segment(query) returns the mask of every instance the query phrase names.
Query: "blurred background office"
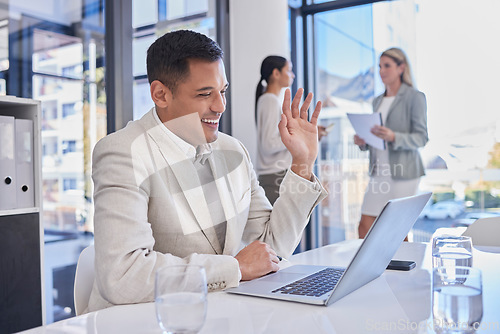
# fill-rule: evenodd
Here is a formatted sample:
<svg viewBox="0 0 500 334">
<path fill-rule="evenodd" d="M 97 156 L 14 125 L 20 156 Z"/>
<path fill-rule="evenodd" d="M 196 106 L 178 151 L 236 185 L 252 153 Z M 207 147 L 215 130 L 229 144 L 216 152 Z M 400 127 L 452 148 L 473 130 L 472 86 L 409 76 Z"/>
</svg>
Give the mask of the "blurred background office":
<svg viewBox="0 0 500 334">
<path fill-rule="evenodd" d="M 216 39 L 225 51 L 225 63 L 229 81 L 228 108 L 222 119 L 221 131 L 231 134 L 245 143 L 254 161 L 256 154 L 256 130 L 254 126 L 254 92 L 262 59 L 269 54 L 281 54 L 292 60 L 296 77 L 292 88 L 303 87 L 324 104 L 320 122 L 325 125 L 336 122 L 332 132 L 322 140 L 317 166 L 317 173 L 330 194 L 316 211 L 301 244 L 302 250 L 357 237 L 357 227 L 364 190 L 368 181 L 368 154 L 359 151 L 352 141 L 354 132 L 346 118 L 346 112 L 371 113 L 371 100 L 384 90 L 377 72 L 379 54 L 388 47 L 399 47 L 405 50 L 412 65 L 416 88 L 426 93 L 428 104 L 428 125 L 430 141 L 422 151 L 427 175 L 421 179 L 420 191 L 432 190 L 440 207 L 428 206 L 409 235 L 410 241 L 428 241 L 436 228 L 469 224 L 478 215 L 499 215 L 500 199 L 500 116 L 498 98 L 500 71 L 500 22 L 497 18 L 500 2 L 496 0 L 406 0 L 380 1 L 338 0 L 334 1 L 266 0 L 243 1 L 235 0 L 0 0 L 0 93 L 42 100 L 42 130 L 43 222 L 45 233 L 45 251 L 46 321 L 50 323 L 73 315 L 73 284 L 76 261 L 81 250 L 92 241 L 92 183 L 90 177 L 91 152 L 96 142 L 106 134 L 121 128 L 130 120 L 139 118 L 152 106 L 146 77 L 145 56 L 147 47 L 160 35 L 174 29 L 193 29 Z"/>
</svg>

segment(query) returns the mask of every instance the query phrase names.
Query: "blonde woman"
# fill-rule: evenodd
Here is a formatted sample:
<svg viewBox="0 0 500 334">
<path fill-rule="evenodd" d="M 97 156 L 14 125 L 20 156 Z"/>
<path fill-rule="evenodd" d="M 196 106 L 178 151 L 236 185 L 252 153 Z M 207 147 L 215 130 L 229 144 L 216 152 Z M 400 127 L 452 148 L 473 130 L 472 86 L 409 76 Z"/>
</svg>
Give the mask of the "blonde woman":
<svg viewBox="0 0 500 334">
<path fill-rule="evenodd" d="M 425 174 L 423 164 L 418 149 L 426 144 L 428 140 L 427 125 L 427 110 L 425 94 L 413 88 L 410 66 L 403 51 L 397 48 L 390 48 L 381 54 L 379 64 L 379 71 L 381 79 L 385 86 L 385 92 L 373 100 L 373 111 L 381 114 L 383 126 L 375 126 L 371 131 L 374 135 L 385 140 L 387 149 L 379 150 L 367 145 L 363 139 L 356 135 L 354 137 L 354 143 L 359 146 L 361 150 L 370 150 L 370 162 L 369 166 L 370 180 L 364 198 L 361 210 L 362 214 L 358 229 L 359 237 L 364 238 L 374 221 L 388 200 L 413 195 L 417 192 L 421 176 Z"/>
</svg>

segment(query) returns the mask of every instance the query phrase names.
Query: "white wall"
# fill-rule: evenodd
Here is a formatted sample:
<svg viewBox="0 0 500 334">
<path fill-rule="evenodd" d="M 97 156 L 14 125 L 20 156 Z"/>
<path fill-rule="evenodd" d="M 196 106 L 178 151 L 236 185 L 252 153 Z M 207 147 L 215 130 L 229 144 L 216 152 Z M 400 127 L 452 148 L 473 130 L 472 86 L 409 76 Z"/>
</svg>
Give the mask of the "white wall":
<svg viewBox="0 0 500 334">
<path fill-rule="evenodd" d="M 230 85 L 231 89 L 232 135 L 243 142 L 249 151 L 252 159 L 255 164 L 256 148 L 256 132 L 254 116 L 255 111 L 255 91 L 260 75 L 260 66 L 263 59 L 267 56 L 273 54 L 290 58 L 288 11 L 288 0 L 254 0 L 250 1 L 230 0 L 230 22 L 231 72 Z"/>
</svg>

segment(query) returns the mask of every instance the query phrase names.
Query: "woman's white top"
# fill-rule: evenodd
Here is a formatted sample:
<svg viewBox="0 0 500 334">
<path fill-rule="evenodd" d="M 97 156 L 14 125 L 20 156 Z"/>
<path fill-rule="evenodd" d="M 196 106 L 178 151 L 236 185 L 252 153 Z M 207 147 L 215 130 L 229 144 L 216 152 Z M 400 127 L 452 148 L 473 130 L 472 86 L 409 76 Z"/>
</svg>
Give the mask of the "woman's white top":
<svg viewBox="0 0 500 334">
<path fill-rule="evenodd" d="M 258 175 L 273 174 L 287 169 L 291 166 L 292 159 L 291 155 L 285 146 L 282 142 L 278 127 L 281 118 L 282 110 L 282 101 L 275 95 L 271 93 L 265 93 L 259 97 L 257 104 L 257 140 L 258 144 L 257 161 L 257 166 L 256 170 Z"/>
<path fill-rule="evenodd" d="M 377 217 L 388 200 L 414 195 L 418 189 L 420 178 L 405 180 L 394 180 L 391 176 L 388 150 L 379 150 L 375 150 L 377 162 L 375 168 L 375 173 L 370 178 L 364 197 L 363 203 L 361 209 L 362 214 Z M 381 114 L 383 124 L 385 124 L 390 107 L 394 100 L 395 96 L 384 97 L 377 111 Z"/>
</svg>

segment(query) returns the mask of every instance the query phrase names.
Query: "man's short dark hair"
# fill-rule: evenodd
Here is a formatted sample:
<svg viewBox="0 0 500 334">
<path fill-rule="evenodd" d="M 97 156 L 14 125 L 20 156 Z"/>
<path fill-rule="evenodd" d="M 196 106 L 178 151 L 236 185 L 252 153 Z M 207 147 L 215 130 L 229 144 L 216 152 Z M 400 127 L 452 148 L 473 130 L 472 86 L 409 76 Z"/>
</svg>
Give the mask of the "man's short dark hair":
<svg viewBox="0 0 500 334">
<path fill-rule="evenodd" d="M 223 52 L 217 43 L 205 35 L 189 30 L 177 30 L 166 34 L 159 38 L 148 48 L 147 55 L 147 72 L 148 80 L 150 84 L 155 80 L 159 80 L 174 93 L 176 86 L 186 78 L 189 73 L 189 59 L 199 59 L 213 62 L 223 58 Z"/>
</svg>

